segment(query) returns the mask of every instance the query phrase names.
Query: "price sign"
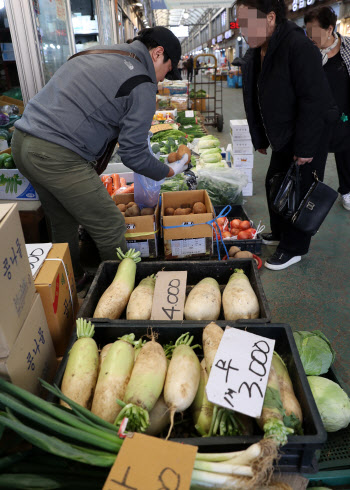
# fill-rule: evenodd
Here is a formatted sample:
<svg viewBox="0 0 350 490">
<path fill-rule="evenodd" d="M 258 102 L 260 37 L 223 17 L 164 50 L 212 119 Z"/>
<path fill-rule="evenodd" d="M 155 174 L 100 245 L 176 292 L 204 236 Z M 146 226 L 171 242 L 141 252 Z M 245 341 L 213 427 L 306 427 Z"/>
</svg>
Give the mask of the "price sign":
<svg viewBox="0 0 350 490">
<path fill-rule="evenodd" d="M 187 271 L 159 271 L 156 276 L 156 283 L 154 293 L 154 298 L 152 307 L 151 320 L 183 320 L 183 313 L 186 293 Z"/>
<path fill-rule="evenodd" d="M 151 126 L 150 130 L 153 134 L 157 133 L 161 131 L 170 130 L 174 129 L 173 128 L 170 124 L 164 123 L 166 124 L 158 124 Z"/>
<path fill-rule="evenodd" d="M 33 277 L 35 279 L 48 254 L 52 247 L 52 243 L 41 243 L 39 244 L 26 244 L 26 248 L 29 261 Z"/>
<path fill-rule="evenodd" d="M 241 330 L 227 327 L 220 343 L 210 374 L 206 389 L 208 400 L 216 404 L 252 417 L 259 417 L 261 413 L 274 349 L 275 341 Z"/>
<path fill-rule="evenodd" d="M 102 490 L 190 490 L 191 480 L 196 454 L 198 447 L 173 442 L 165 441 L 161 439 L 136 433 L 131 438 L 127 437 L 124 441 L 104 486 Z"/>
<path fill-rule="evenodd" d="M 192 110 L 188 110 L 186 111 L 185 112 L 185 117 L 187 118 L 194 117 L 194 111 Z"/>
</svg>

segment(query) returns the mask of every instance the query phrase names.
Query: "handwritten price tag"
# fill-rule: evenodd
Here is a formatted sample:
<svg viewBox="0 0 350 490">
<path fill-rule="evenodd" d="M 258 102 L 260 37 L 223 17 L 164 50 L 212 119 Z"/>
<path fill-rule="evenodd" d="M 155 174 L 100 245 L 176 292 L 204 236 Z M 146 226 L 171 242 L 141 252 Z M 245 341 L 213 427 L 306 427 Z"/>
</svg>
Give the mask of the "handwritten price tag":
<svg viewBox="0 0 350 490">
<path fill-rule="evenodd" d="M 225 331 L 215 357 L 206 388 L 208 400 L 216 404 L 252 417 L 259 417 L 261 413 L 274 349 L 275 341 L 241 330 L 227 327 Z"/>
<path fill-rule="evenodd" d="M 198 447 L 173 442 L 165 441 L 157 438 L 135 433 L 132 438 L 126 438 L 112 468 L 105 484 L 102 490 L 118 490 L 122 489 L 135 490 L 189 490 L 193 468 Z"/>
<path fill-rule="evenodd" d="M 185 301 L 187 277 L 187 271 L 159 271 L 156 276 L 156 283 L 154 293 L 154 298 L 152 307 L 151 320 L 183 320 L 183 313 Z"/>
<path fill-rule="evenodd" d="M 35 279 L 48 254 L 52 247 L 52 243 L 41 243 L 37 244 L 26 244 L 26 248 L 29 261 L 32 273 L 33 278 Z"/>
</svg>

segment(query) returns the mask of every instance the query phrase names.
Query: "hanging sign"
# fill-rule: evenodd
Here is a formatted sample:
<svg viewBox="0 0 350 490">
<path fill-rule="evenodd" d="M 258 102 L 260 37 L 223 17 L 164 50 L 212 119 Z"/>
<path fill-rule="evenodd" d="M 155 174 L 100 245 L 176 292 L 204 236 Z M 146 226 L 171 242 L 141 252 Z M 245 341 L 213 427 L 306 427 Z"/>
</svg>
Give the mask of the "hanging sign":
<svg viewBox="0 0 350 490">
<path fill-rule="evenodd" d="M 119 490 L 123 489 L 132 490 L 154 490 L 158 489 L 179 490 L 189 490 L 191 485 L 191 481 L 194 464 L 198 447 L 189 445 L 166 441 L 158 438 L 136 433 L 131 437 L 126 437 L 116 459 L 105 484 L 102 490 Z"/>
<path fill-rule="evenodd" d="M 217 351 L 206 388 L 207 397 L 210 402 L 252 417 L 259 417 L 261 413 L 275 344 L 274 340 L 259 336 L 239 329 L 227 327 L 225 331 Z"/>
</svg>

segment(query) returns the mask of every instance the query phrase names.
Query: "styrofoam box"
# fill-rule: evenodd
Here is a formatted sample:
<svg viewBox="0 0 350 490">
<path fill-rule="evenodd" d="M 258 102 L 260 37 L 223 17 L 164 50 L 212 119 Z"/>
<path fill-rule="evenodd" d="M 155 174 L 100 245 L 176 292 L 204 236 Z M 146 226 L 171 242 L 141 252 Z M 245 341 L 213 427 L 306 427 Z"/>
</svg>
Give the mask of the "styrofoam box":
<svg viewBox="0 0 350 490">
<path fill-rule="evenodd" d="M 253 169 L 251 168 L 244 168 L 244 167 L 239 169 L 240 171 L 247 175 L 248 179 L 248 183 L 252 183 L 253 179 L 252 181 L 252 175 Z"/>
<path fill-rule="evenodd" d="M 253 154 L 253 147 L 251 139 L 247 140 L 232 140 L 232 152 L 234 155 L 237 154 Z"/>
<path fill-rule="evenodd" d="M 245 196 L 252 196 L 253 194 L 253 184 L 254 183 L 250 182 L 242 190 L 242 195 Z"/>
<path fill-rule="evenodd" d="M 236 155 L 231 154 L 231 165 L 237 168 L 253 168 L 254 166 L 254 155 L 250 154 L 244 155 L 240 154 L 236 154 Z"/>
<path fill-rule="evenodd" d="M 249 127 L 246 119 L 242 119 L 244 120 L 230 120 L 230 130 L 232 138 L 232 140 L 250 140 L 251 136 L 249 131 Z"/>
</svg>

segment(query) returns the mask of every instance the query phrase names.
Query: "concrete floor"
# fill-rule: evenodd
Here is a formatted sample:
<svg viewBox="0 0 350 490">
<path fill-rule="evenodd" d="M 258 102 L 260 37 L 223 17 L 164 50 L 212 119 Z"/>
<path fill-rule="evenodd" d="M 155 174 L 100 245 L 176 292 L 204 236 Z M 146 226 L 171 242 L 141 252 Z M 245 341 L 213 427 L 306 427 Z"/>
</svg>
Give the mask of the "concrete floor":
<svg viewBox="0 0 350 490">
<path fill-rule="evenodd" d="M 294 330 L 320 330 L 329 338 L 336 352 L 335 368 L 340 377 L 350 390 L 350 304 L 349 263 L 350 213 L 343 208 L 338 199 L 327 217 L 320 230 L 312 240 L 309 253 L 298 263 L 285 270 L 279 271 L 271 271 L 262 266 L 260 272 L 263 285 L 272 312 L 272 322 L 290 324 Z M 244 206 L 249 217 L 256 223 L 260 221 L 266 226 L 266 230 L 270 231 L 264 184 L 270 153 L 266 157 L 256 152 L 253 173 L 253 196 L 245 198 Z M 245 119 L 245 114 L 241 89 L 226 88 L 226 82 L 223 82 L 224 116 L 224 131 L 220 134 L 213 128 L 208 129 L 212 134 L 216 134 L 224 147 L 231 141 L 229 120 L 234 119 Z M 336 189 L 338 188 L 338 179 L 335 165 L 334 154 L 329 154 L 324 182 Z M 275 247 L 263 245 L 261 258 L 265 259 L 274 252 Z"/>
</svg>

